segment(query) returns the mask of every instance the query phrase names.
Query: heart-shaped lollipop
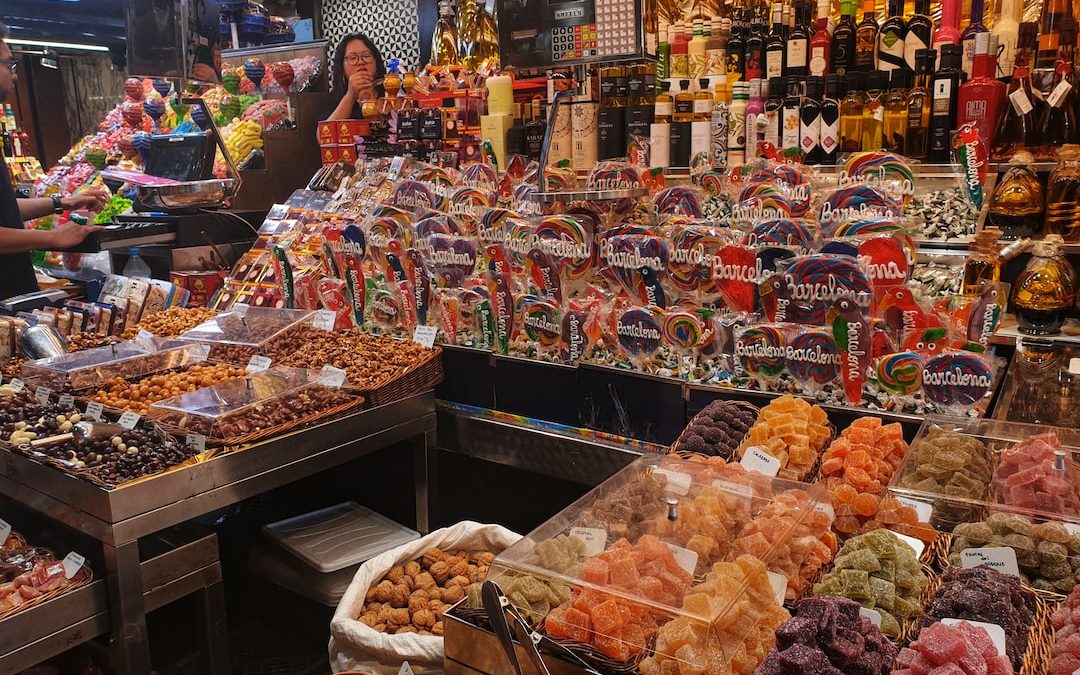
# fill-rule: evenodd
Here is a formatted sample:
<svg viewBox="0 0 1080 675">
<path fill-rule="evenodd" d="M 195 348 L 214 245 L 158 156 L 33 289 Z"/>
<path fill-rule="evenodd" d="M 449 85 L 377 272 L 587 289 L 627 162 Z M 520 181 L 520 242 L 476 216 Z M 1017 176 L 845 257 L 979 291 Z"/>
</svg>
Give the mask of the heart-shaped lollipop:
<svg viewBox="0 0 1080 675">
<path fill-rule="evenodd" d="M 163 98 L 168 96 L 172 90 L 172 85 L 170 81 L 166 80 L 154 80 L 152 84 L 154 90 Z"/>
<path fill-rule="evenodd" d="M 152 98 L 146 100 L 143 105 L 144 112 L 153 120 L 155 130 L 159 129 L 160 121 L 165 112 L 165 107 L 163 101 L 159 98 Z"/>
<path fill-rule="evenodd" d="M 123 87 L 126 97 L 132 101 L 141 101 L 144 97 L 144 93 L 143 84 L 141 80 L 137 78 L 127 78 L 124 83 Z"/>
<path fill-rule="evenodd" d="M 141 129 L 143 125 L 144 113 L 144 104 L 140 101 L 129 101 L 124 104 L 122 112 L 122 116 L 125 122 L 130 126 L 136 129 Z"/>
<path fill-rule="evenodd" d="M 210 119 L 206 112 L 206 109 L 200 105 L 193 105 L 190 109 L 191 117 L 192 121 L 204 130 L 208 129 L 210 125 Z"/>
<path fill-rule="evenodd" d="M 262 83 L 266 73 L 266 68 L 261 59 L 255 58 L 249 58 L 244 61 L 243 68 L 245 76 L 254 84 L 256 91 L 261 92 Z"/>
<path fill-rule="evenodd" d="M 132 135 L 128 134 L 124 134 L 118 142 L 118 147 L 123 157 L 127 159 L 131 160 L 138 156 L 138 152 L 134 144 Z"/>
<path fill-rule="evenodd" d="M 281 87 L 284 93 L 288 94 L 295 79 L 295 72 L 291 64 L 285 61 L 274 63 L 271 70 L 273 78 Z"/>
<path fill-rule="evenodd" d="M 146 165 L 150 157 L 152 148 L 151 135 L 143 131 L 138 131 L 132 137 L 132 143 L 142 159 L 142 163 Z"/>
</svg>

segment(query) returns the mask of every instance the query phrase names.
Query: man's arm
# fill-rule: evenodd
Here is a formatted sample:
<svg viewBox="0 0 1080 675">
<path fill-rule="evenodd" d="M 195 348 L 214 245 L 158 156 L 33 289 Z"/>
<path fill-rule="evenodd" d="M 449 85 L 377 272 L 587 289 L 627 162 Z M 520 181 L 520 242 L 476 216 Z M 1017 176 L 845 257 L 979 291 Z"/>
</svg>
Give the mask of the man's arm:
<svg viewBox="0 0 1080 675">
<path fill-rule="evenodd" d="M 61 198 L 61 205 L 64 209 L 71 210 L 85 209 L 95 212 L 100 211 L 109 200 L 108 194 L 99 188 L 88 188 L 78 194 Z M 18 199 L 21 221 L 27 221 L 42 217 L 53 213 L 53 204 L 51 198 L 34 198 L 30 199 Z"/>
<path fill-rule="evenodd" d="M 54 229 L 45 231 L 0 227 L 0 254 L 21 253 L 36 250 L 46 250 L 65 249 L 78 245 L 91 233 L 100 231 L 104 228 L 96 226 L 80 226 L 71 222 L 67 222 Z"/>
<path fill-rule="evenodd" d="M 53 207 L 52 200 L 48 198 L 34 198 L 32 199 L 17 199 L 18 203 L 21 220 L 25 222 L 31 220 L 45 216 L 53 213 Z"/>
</svg>

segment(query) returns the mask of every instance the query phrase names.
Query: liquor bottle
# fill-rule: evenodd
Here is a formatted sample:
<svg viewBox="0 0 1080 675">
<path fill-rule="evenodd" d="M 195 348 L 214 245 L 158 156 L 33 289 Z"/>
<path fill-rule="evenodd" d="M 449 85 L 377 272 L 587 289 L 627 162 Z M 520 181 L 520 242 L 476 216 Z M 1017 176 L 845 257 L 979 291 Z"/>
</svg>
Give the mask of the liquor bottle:
<svg viewBox="0 0 1080 675">
<path fill-rule="evenodd" d="M 479 40 L 479 27 L 478 4 L 475 0 L 460 0 L 457 18 L 458 56 L 459 63 L 466 65 L 471 70 L 476 68 L 477 60 L 473 53 Z"/>
<path fill-rule="evenodd" d="M 745 37 L 740 10 L 735 10 L 735 16 L 732 22 L 731 33 L 726 45 L 727 71 L 727 82 L 732 85 L 743 78 L 745 49 Z"/>
<path fill-rule="evenodd" d="M 889 152 L 904 155 L 905 135 L 907 127 L 907 101 L 908 91 L 911 86 L 911 73 L 902 68 L 894 68 L 890 74 L 890 88 L 884 102 L 883 147 Z"/>
<path fill-rule="evenodd" d="M 905 133 L 904 154 L 910 158 L 924 160 L 927 155 L 927 149 L 930 103 L 929 82 L 936 53 L 929 49 L 921 49 L 917 57 L 914 84 L 907 96 L 907 129 Z"/>
<path fill-rule="evenodd" d="M 1080 241 L 1080 146 L 1066 143 L 1058 152 L 1058 164 L 1049 177 L 1046 190 L 1046 214 L 1044 222 L 1044 232 L 1050 234 L 1059 234 L 1068 242 Z"/>
<path fill-rule="evenodd" d="M 862 90 L 864 86 L 865 74 L 858 71 L 851 71 L 846 77 L 846 96 L 840 101 L 840 152 L 857 152 L 861 150 L 863 123 L 863 110 L 865 101 Z"/>
<path fill-rule="evenodd" d="M 670 77 L 671 35 L 671 28 L 666 19 L 660 19 L 658 26 L 658 43 L 656 73 L 657 81 L 661 82 Z"/>
<path fill-rule="evenodd" d="M 1049 234 L 1034 246 L 1031 259 L 1012 287 L 1010 304 L 1016 315 L 1019 330 L 1025 334 L 1038 335 L 1053 335 L 1059 333 L 1067 315 L 1074 303 L 1076 294 L 1076 278 L 1072 267 L 1062 253 L 1062 236 L 1055 234 Z"/>
<path fill-rule="evenodd" d="M 674 96 L 674 111 L 672 117 L 672 122 L 692 122 L 694 117 L 695 95 L 691 88 L 691 81 L 687 79 L 679 79 L 678 84 L 679 89 Z"/>
<path fill-rule="evenodd" d="M 857 70 L 870 71 L 877 68 L 877 55 L 879 28 L 876 18 L 875 0 L 862 0 L 863 18 L 857 27 L 855 41 L 855 66 Z"/>
<path fill-rule="evenodd" d="M 908 69 L 914 71 L 918 69 L 916 60 L 918 51 L 931 48 L 931 36 L 934 25 L 933 21 L 929 14 L 930 10 L 930 0 L 915 0 L 915 14 L 908 20 L 905 41 L 904 54 Z"/>
<path fill-rule="evenodd" d="M 1033 95 L 1031 79 L 1031 65 L 1034 59 L 1037 29 L 1036 23 L 1025 22 L 1020 24 L 1012 77 L 1007 90 L 1008 101 L 994 139 L 992 154 L 995 158 L 1005 159 L 1018 149 L 1034 144 L 1037 132 L 1036 123 L 1042 109 L 1036 109 L 1042 101 Z"/>
<path fill-rule="evenodd" d="M 964 264 L 961 288 L 961 294 L 970 297 L 979 295 L 982 285 L 989 283 L 996 283 L 1000 281 L 1001 265 L 998 261 L 998 255 L 1001 249 L 999 242 L 999 231 L 995 228 L 987 227 L 977 232 L 971 246 L 971 252 Z"/>
<path fill-rule="evenodd" d="M 725 80 L 716 84 L 715 88 L 716 94 L 716 101 L 712 112 L 711 127 L 712 142 L 711 140 L 712 166 L 720 170 L 726 170 L 728 165 L 727 158 L 730 99 L 730 87 Z"/>
<path fill-rule="evenodd" d="M 671 81 L 664 80 L 660 84 L 660 92 L 655 96 L 654 113 L 654 122 L 659 123 L 663 123 L 670 122 L 674 113 L 674 98 L 671 92 Z"/>
<path fill-rule="evenodd" d="M 617 66 L 601 70 L 600 93 L 600 107 L 597 120 L 598 138 L 598 159 L 610 159 L 626 155 L 626 115 L 629 102 L 627 67 Z"/>
<path fill-rule="evenodd" d="M 693 114 L 693 120 L 691 124 L 691 164 L 700 155 L 711 160 L 711 117 L 714 104 L 714 99 L 709 89 L 709 80 L 703 77 L 699 82 L 699 91 L 694 95 Z"/>
<path fill-rule="evenodd" d="M 458 64 L 458 40 L 457 27 L 452 0 L 439 0 L 439 17 L 432 38 L 430 65 L 435 66 L 449 66 Z"/>
<path fill-rule="evenodd" d="M 784 58 L 786 46 L 784 35 L 784 27 L 782 23 L 782 9 L 784 5 L 775 2 L 772 9 L 773 21 L 772 26 L 766 42 L 766 55 L 765 78 L 779 77 L 784 74 Z"/>
<path fill-rule="evenodd" d="M 499 54 L 499 47 L 498 30 L 495 18 L 488 10 L 485 4 L 481 3 L 478 12 L 479 33 L 478 38 L 478 55 L 482 64 L 485 60 L 489 63 L 497 61 Z"/>
<path fill-rule="evenodd" d="M 764 104 L 764 113 L 765 119 L 763 141 L 771 145 L 776 149 L 781 149 L 781 124 L 785 79 L 781 77 L 769 78 L 768 85 L 767 98 Z"/>
<path fill-rule="evenodd" d="M 1066 18 L 1072 18 L 1072 3 L 1068 0 L 1046 0 L 1042 7 L 1041 21 L 1038 44 L 1038 52 L 1035 64 L 1036 68 L 1050 68 L 1054 66 L 1056 60 L 1062 20 Z"/>
<path fill-rule="evenodd" d="M 802 87 L 800 78 L 787 78 L 786 84 L 787 90 L 781 112 L 780 149 L 785 150 L 792 148 L 798 148 L 800 144 L 800 110 L 802 102 Z"/>
<path fill-rule="evenodd" d="M 995 77 L 1008 84 L 1012 74 L 1017 46 L 1019 28 L 1023 13 L 1023 0 L 1002 0 L 1001 15 L 997 18 L 991 31 L 991 35 L 997 37 L 999 46 L 999 52 L 997 56 L 997 67 Z"/>
<path fill-rule="evenodd" d="M 723 20 L 718 17 L 714 17 L 711 22 L 711 31 L 706 44 L 706 74 L 709 76 L 717 76 L 726 72 L 725 63 L 725 42 L 722 38 L 721 33 Z"/>
<path fill-rule="evenodd" d="M 866 102 L 863 109 L 863 119 L 861 141 L 861 150 L 866 151 L 876 151 L 882 148 L 884 132 L 885 98 L 888 88 L 888 75 L 883 71 L 872 71 L 865 74 L 866 78 Z"/>
<path fill-rule="evenodd" d="M 629 139 L 635 135 L 646 139 L 649 134 L 649 126 L 653 121 L 655 94 L 656 90 L 655 77 L 655 67 L 650 64 L 643 63 L 628 67 L 627 88 L 628 103 L 625 113 L 625 139 Z"/>
<path fill-rule="evenodd" d="M 733 87 L 732 101 L 729 110 L 727 158 L 729 168 L 739 167 L 745 164 L 746 123 L 746 110 L 749 84 L 745 82 L 736 82 Z"/>
<path fill-rule="evenodd" d="M 833 32 L 831 42 L 831 71 L 837 74 L 844 75 L 854 68 L 855 62 L 855 38 L 857 27 L 854 20 L 854 0 L 842 0 L 841 5 L 842 9 L 841 19 Z"/>
<path fill-rule="evenodd" d="M 505 151 L 507 162 L 512 155 L 526 155 L 526 149 L 523 104 L 519 103 L 514 103 L 514 117 L 512 125 L 506 132 Z M 617 153 L 609 156 L 613 157 L 621 155 L 623 153 Z"/>
<path fill-rule="evenodd" d="M 824 85 L 824 78 L 817 76 L 807 78 L 806 87 L 806 93 L 800 109 L 800 138 L 799 145 L 804 163 L 811 165 L 820 164 L 822 160 L 822 149 L 820 144 L 821 124 L 821 101 Z"/>
<path fill-rule="evenodd" d="M 797 17 L 795 25 L 792 29 L 785 43 L 786 50 L 785 61 L 785 69 L 783 75 L 801 77 L 809 74 L 808 59 L 809 44 L 811 35 L 809 16 L 811 6 L 809 2 L 800 2 L 797 6 Z"/>
<path fill-rule="evenodd" d="M 814 33 L 810 41 L 809 72 L 811 76 L 823 76 L 830 72 L 831 64 L 831 36 L 828 30 L 828 21 L 827 16 L 819 16 Z"/>
<path fill-rule="evenodd" d="M 957 128 L 969 123 L 974 123 L 980 136 L 985 144 L 989 148 L 999 124 L 1004 105 L 1006 85 L 995 79 L 994 53 L 996 53 L 994 36 L 988 33 L 981 33 L 976 36 L 976 43 L 972 78 L 960 85 L 958 97 Z"/>
<path fill-rule="evenodd" d="M 546 122 L 540 99 L 534 99 L 530 106 L 531 112 L 530 117 L 525 126 L 525 132 L 526 154 L 531 160 L 539 161 L 546 131 Z"/>
<path fill-rule="evenodd" d="M 744 156 L 747 163 L 758 156 L 758 146 L 763 135 L 759 123 L 759 118 L 764 116 L 764 99 L 762 95 L 762 80 L 756 79 L 750 81 L 749 92 L 745 115 L 745 134 L 746 138 Z"/>
<path fill-rule="evenodd" d="M 984 0 L 971 0 L 971 21 L 961 34 L 961 43 L 963 48 L 962 69 L 967 78 L 971 78 L 973 74 L 973 66 L 976 50 L 975 40 L 977 35 L 989 32 L 983 23 L 984 15 Z"/>
<path fill-rule="evenodd" d="M 701 19 L 697 18 L 693 20 L 693 37 L 689 42 L 687 47 L 688 51 L 688 60 L 689 76 L 696 81 L 706 75 L 707 61 L 707 40 L 704 34 L 704 27 Z"/>
<path fill-rule="evenodd" d="M 1071 17 L 1064 17 L 1059 21 L 1058 56 L 1055 63 L 1053 79 L 1037 126 L 1039 138 L 1038 146 L 1048 151 L 1063 144 L 1080 142 L 1080 130 L 1077 125 L 1075 81 L 1073 71 L 1073 58 L 1076 42 L 1076 21 Z"/>
<path fill-rule="evenodd" d="M 943 53 L 940 59 L 941 66 L 931 79 L 930 94 L 932 98 L 928 147 L 928 161 L 932 163 L 949 163 L 951 159 L 951 131 L 955 129 L 958 91 L 962 75 L 960 68 L 962 57 L 962 49 L 959 45 L 946 43 L 941 45 Z"/>
<path fill-rule="evenodd" d="M 877 57 L 878 68 L 887 71 L 899 68 L 905 68 L 904 52 L 905 48 L 905 38 L 907 34 L 907 25 L 903 16 L 904 0 L 889 0 L 888 17 L 882 25 L 878 34 Z"/>
<path fill-rule="evenodd" d="M 959 17 L 960 9 L 960 0 L 942 0 L 942 11 L 940 24 L 933 35 L 932 48 L 937 50 L 938 58 L 935 69 L 940 71 L 944 57 L 943 46 L 948 45 L 960 45 Z"/>
<path fill-rule="evenodd" d="M 831 74 L 825 77 L 825 91 L 821 103 L 819 143 L 821 150 L 821 163 L 825 165 L 834 165 L 840 145 L 839 127 L 840 123 L 840 100 L 843 95 L 842 82 L 842 76 Z"/>
<path fill-rule="evenodd" d="M 991 196 L 988 217 L 990 223 L 1001 230 L 1003 239 L 1015 239 L 1033 236 L 1041 232 L 1045 204 L 1043 187 L 1036 172 L 1031 165 L 1035 160 L 1029 151 L 1017 150 L 1009 160 L 1009 166 L 997 184 Z"/>
<path fill-rule="evenodd" d="M 764 24 L 758 16 L 752 14 L 750 9 L 746 12 L 752 16 L 750 30 L 745 41 L 744 72 L 744 79 L 748 82 L 754 79 L 760 79 L 763 75 L 765 64 L 765 42 L 766 38 Z"/>
<path fill-rule="evenodd" d="M 676 78 L 688 78 L 690 73 L 689 65 L 688 46 L 689 40 L 686 34 L 685 24 L 681 22 L 677 22 L 675 26 L 675 39 L 671 46 L 671 77 Z"/>
</svg>

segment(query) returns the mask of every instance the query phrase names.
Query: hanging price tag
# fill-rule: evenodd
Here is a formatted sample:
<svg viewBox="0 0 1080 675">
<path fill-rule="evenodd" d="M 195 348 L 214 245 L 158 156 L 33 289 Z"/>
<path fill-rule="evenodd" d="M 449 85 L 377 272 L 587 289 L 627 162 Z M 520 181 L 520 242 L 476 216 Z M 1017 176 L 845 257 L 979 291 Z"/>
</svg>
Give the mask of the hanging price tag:
<svg viewBox="0 0 1080 675">
<path fill-rule="evenodd" d="M 347 378 L 347 373 L 343 370 L 326 364 L 321 371 L 318 378 L 318 382 L 325 386 L 338 388 L 344 385 Z"/>
<path fill-rule="evenodd" d="M 135 428 L 141 417 L 140 415 L 131 411 L 126 411 L 119 417 L 119 424 L 126 429 L 130 430 Z"/>
<path fill-rule="evenodd" d="M 575 527 L 569 531 L 570 537 L 576 537 L 585 542 L 585 548 L 584 555 L 590 557 L 601 552 L 606 548 L 607 534 L 606 530 L 599 528 Z"/>
<path fill-rule="evenodd" d="M 4 520 L 0 519 L 0 547 L 3 547 L 9 536 L 12 530 L 11 525 Z"/>
<path fill-rule="evenodd" d="M 404 166 L 404 158 L 400 156 L 395 156 L 392 161 L 389 169 L 387 173 L 387 178 L 391 181 L 396 180 L 400 174 Z"/>
<path fill-rule="evenodd" d="M 1067 80 L 1063 79 L 1051 92 L 1047 97 L 1047 101 L 1051 106 L 1056 108 L 1059 107 L 1065 98 L 1071 90 L 1072 86 Z"/>
<path fill-rule="evenodd" d="M 59 402 L 60 406 L 65 407 L 74 407 L 75 400 L 73 395 L 69 394 L 64 394 L 59 397 Z"/>
<path fill-rule="evenodd" d="M 25 383 L 21 379 L 15 378 L 10 381 L 8 386 L 17 393 L 23 391 L 25 387 Z"/>
<path fill-rule="evenodd" d="M 198 453 L 205 451 L 206 443 L 206 437 L 200 434 L 187 434 L 185 440 L 187 445 L 194 449 Z"/>
<path fill-rule="evenodd" d="M 97 421 L 101 421 L 102 419 L 103 407 L 101 403 L 97 402 L 91 402 L 87 404 L 86 413 L 87 418 Z"/>
<path fill-rule="evenodd" d="M 268 369 L 272 362 L 270 358 L 262 355 L 252 356 L 246 368 L 249 373 L 257 373 L 262 372 Z"/>
<path fill-rule="evenodd" d="M 74 552 L 70 552 L 63 560 L 62 562 L 65 578 L 69 580 L 75 576 L 83 566 L 85 562 L 85 557 Z"/>
<path fill-rule="evenodd" d="M 246 317 L 247 313 L 250 308 L 249 305 L 242 303 L 237 303 L 232 306 L 230 311 L 237 317 L 242 319 Z"/>
<path fill-rule="evenodd" d="M 315 328 L 332 332 L 334 330 L 335 322 L 335 313 L 329 310 L 318 310 L 315 314 L 312 320 L 312 326 Z"/>
<path fill-rule="evenodd" d="M 1016 113 L 1022 116 L 1028 114 L 1034 108 L 1022 87 L 1017 89 L 1009 95 L 1010 101 Z"/>
<path fill-rule="evenodd" d="M 432 348 L 434 344 L 438 331 L 437 326 L 432 326 L 420 325 L 415 328 L 413 337 L 413 341 L 418 344 L 427 348 Z"/>
<path fill-rule="evenodd" d="M 51 391 L 48 387 L 40 386 L 35 389 L 35 398 L 43 405 L 47 405 L 49 401 L 51 395 Z"/>
<path fill-rule="evenodd" d="M 769 477 L 773 477 L 777 475 L 781 467 L 778 459 L 766 453 L 757 446 L 750 446 L 746 450 L 740 462 L 741 466 L 750 471 L 754 471 Z"/>
</svg>

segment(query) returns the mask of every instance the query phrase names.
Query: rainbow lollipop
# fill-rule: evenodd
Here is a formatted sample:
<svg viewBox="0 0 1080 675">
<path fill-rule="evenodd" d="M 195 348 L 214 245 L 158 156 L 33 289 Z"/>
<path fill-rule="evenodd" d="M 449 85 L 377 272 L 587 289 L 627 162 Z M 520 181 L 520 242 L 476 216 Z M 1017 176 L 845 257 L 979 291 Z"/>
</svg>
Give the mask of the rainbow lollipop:
<svg viewBox="0 0 1080 675">
<path fill-rule="evenodd" d="M 138 156 L 138 152 L 134 145 L 132 135 L 130 134 L 125 134 L 120 139 L 118 143 L 118 148 L 124 158 L 131 160 Z"/>
<path fill-rule="evenodd" d="M 812 391 L 835 380 L 838 372 L 839 354 L 834 338 L 828 331 L 820 329 L 809 329 L 794 335 L 786 350 L 786 366 L 789 373 L 799 382 Z"/>
<path fill-rule="evenodd" d="M 279 85 L 287 96 L 295 79 L 295 72 L 291 64 L 285 60 L 274 64 L 271 68 L 271 73 L 274 79 Z"/>
<path fill-rule="evenodd" d="M 566 215 L 555 215 L 546 217 L 536 226 L 535 237 L 538 247 L 556 259 L 560 267 L 569 279 L 578 280 L 586 278 L 593 270 L 595 263 L 595 253 L 592 246 L 592 221 L 585 217 Z"/>
<path fill-rule="evenodd" d="M 653 199 L 653 205 L 657 215 L 682 215 L 694 218 L 701 218 L 703 214 L 700 199 L 697 190 L 684 186 L 672 186 L 657 193 Z"/>
<path fill-rule="evenodd" d="M 982 400 L 993 386 L 993 372 L 987 360 L 970 352 L 960 351 L 951 351 L 933 357 L 926 362 L 922 371 L 922 380 L 923 392 L 927 399 L 948 408 L 963 409 L 969 408 Z"/>
<path fill-rule="evenodd" d="M 920 389 L 922 382 L 923 357 L 917 353 L 908 351 L 892 353 L 884 355 L 878 360 L 875 370 L 878 384 L 882 389 L 903 396 L 909 396 Z"/>
<path fill-rule="evenodd" d="M 682 353 L 688 353 L 700 344 L 704 329 L 697 316 L 689 312 L 674 311 L 664 315 L 662 323 L 662 331 L 664 339 L 672 348 Z"/>
<path fill-rule="evenodd" d="M 842 173 L 851 178 L 862 180 L 882 188 L 891 196 L 904 202 L 914 193 L 914 175 L 906 159 L 893 153 L 874 151 L 854 153 L 846 160 Z"/>
<path fill-rule="evenodd" d="M 256 91 L 261 94 L 261 87 L 266 74 L 266 68 L 260 58 L 249 58 L 244 61 L 243 66 L 244 74 L 254 85 Z"/>
<path fill-rule="evenodd" d="M 132 101 L 141 101 L 144 97 L 144 90 L 142 80 L 135 78 L 127 78 L 124 83 L 123 87 L 126 97 Z"/>
<path fill-rule="evenodd" d="M 785 369 L 786 338 L 778 326 L 764 325 L 746 327 L 739 334 L 736 340 L 735 353 L 746 372 L 758 379 L 773 378 L 779 376 Z"/>
</svg>

